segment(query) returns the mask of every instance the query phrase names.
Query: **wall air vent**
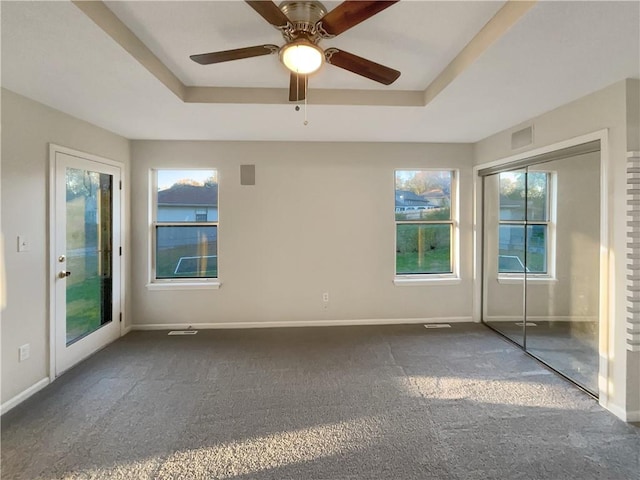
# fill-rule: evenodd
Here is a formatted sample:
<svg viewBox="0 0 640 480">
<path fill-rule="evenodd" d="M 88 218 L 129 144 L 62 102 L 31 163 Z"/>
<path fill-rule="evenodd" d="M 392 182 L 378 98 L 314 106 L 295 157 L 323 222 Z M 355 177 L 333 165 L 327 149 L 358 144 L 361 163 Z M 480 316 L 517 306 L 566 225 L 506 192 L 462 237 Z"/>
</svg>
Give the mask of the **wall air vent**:
<svg viewBox="0 0 640 480">
<path fill-rule="evenodd" d="M 512 133 L 511 138 L 511 146 L 512 150 L 518 149 L 533 144 L 533 126 L 528 127 L 523 129 Z"/>
<path fill-rule="evenodd" d="M 240 165 L 240 175 L 241 185 L 255 185 L 255 165 Z"/>
</svg>

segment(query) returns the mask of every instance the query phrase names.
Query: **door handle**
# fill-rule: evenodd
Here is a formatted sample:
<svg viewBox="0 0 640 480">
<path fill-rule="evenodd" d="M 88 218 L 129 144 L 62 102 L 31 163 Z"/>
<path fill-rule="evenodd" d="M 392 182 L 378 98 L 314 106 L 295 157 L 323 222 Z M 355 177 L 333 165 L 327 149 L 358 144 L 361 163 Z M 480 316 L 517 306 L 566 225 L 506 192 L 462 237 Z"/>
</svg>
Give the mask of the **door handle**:
<svg viewBox="0 0 640 480">
<path fill-rule="evenodd" d="M 71 272 L 69 271 L 60 271 L 58 275 L 59 278 L 65 278 L 70 276 L 71 274 Z"/>
</svg>

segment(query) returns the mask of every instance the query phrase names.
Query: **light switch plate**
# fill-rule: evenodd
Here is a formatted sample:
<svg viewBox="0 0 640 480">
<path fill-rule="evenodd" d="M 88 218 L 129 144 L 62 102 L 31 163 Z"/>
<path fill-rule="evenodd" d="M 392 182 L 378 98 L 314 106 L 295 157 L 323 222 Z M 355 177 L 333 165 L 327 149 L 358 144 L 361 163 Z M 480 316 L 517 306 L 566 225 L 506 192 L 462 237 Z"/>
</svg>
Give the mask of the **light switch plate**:
<svg viewBox="0 0 640 480">
<path fill-rule="evenodd" d="M 19 235 L 17 240 L 18 246 L 18 252 L 25 252 L 30 250 L 30 244 L 28 238 L 24 235 Z"/>
</svg>

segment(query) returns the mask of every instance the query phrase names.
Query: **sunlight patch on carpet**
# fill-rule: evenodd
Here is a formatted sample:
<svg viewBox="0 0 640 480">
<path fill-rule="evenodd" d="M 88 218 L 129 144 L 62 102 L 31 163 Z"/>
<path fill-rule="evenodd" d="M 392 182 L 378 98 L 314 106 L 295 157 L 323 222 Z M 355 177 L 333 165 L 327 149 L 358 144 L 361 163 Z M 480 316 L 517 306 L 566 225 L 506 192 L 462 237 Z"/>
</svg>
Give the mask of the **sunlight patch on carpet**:
<svg viewBox="0 0 640 480">
<path fill-rule="evenodd" d="M 557 385 L 532 381 L 522 381 L 502 379 L 467 378 L 436 376 L 427 376 L 413 375 L 402 379 L 397 384 L 410 396 L 441 400 L 466 400 L 471 402 L 480 403 L 529 407 L 538 407 L 565 410 L 584 409 L 587 404 L 595 403 L 576 390 L 569 390 L 561 381 Z M 541 376 L 546 372 L 540 371 Z"/>
<path fill-rule="evenodd" d="M 353 420 L 315 426 L 297 430 L 281 432 L 259 437 L 213 445 L 190 450 L 176 452 L 169 456 L 157 474 L 162 478 L 216 478 L 221 479 L 253 474 L 262 471 L 337 455 L 347 452 L 363 449 L 371 445 L 382 433 L 382 420 L 377 417 L 366 417 Z"/>
</svg>

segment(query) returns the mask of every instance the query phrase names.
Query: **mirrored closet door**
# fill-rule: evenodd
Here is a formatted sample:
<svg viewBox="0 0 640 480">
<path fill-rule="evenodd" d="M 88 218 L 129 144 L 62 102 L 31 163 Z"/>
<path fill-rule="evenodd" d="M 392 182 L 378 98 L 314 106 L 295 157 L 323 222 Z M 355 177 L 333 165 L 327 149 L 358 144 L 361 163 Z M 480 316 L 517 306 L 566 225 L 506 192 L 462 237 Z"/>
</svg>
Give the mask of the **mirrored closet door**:
<svg viewBox="0 0 640 480">
<path fill-rule="evenodd" d="M 600 218 L 600 154 L 598 141 L 519 162 L 514 167 L 482 171 L 483 179 L 483 322 L 514 342 L 531 354 L 594 395 L 598 393 L 599 347 Z"/>
</svg>

